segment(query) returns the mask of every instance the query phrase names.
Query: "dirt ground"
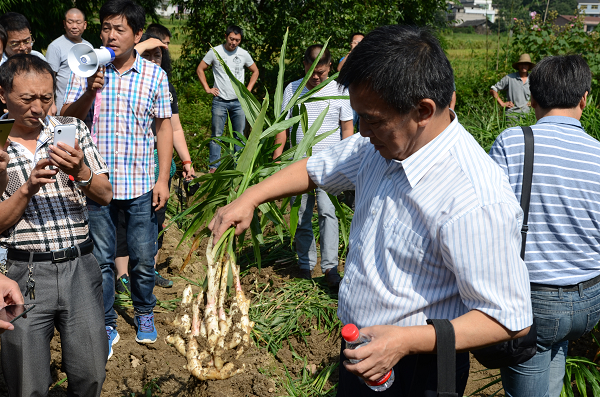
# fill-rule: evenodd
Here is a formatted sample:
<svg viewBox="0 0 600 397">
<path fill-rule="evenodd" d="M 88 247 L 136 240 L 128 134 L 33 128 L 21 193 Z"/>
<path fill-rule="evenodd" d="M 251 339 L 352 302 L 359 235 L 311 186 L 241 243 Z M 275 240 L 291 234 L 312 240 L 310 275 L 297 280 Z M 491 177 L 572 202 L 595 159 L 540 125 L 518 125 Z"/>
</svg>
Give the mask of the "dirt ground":
<svg viewBox="0 0 600 397">
<path fill-rule="evenodd" d="M 295 377 L 300 377 L 305 362 L 294 358 L 291 349 L 284 347 L 275 357 L 264 350 L 253 347 L 241 358 L 248 368 L 244 373 L 223 381 L 198 381 L 191 377 L 185 366 L 186 359 L 164 341 L 174 316 L 172 312 L 156 309 L 156 325 L 159 337 L 155 344 L 143 345 L 136 343 L 132 309 L 119 309 L 118 328 L 121 339 L 114 347 L 114 353 L 106 367 L 107 374 L 102 393 L 102 397 L 120 397 L 149 396 L 146 390 L 151 389 L 154 396 L 214 397 L 281 396 L 287 394 L 276 381 L 277 375 L 282 376 L 286 369 Z M 181 233 L 172 227 L 165 235 L 164 244 L 160 254 L 158 270 L 163 275 L 174 280 L 174 286 L 168 289 L 156 288 L 155 293 L 158 299 L 164 301 L 180 297 L 183 288 L 189 283 L 179 276 L 179 270 L 188 251 L 187 245 L 176 249 Z M 313 373 L 339 360 L 339 337 L 328 337 L 313 330 L 306 346 L 303 341 L 291 340 L 292 349 L 299 355 L 307 358 L 307 366 Z M 260 274 L 253 268 L 242 281 L 246 289 L 253 285 L 255 279 L 268 277 L 282 283 L 286 280 L 297 276 L 297 266 L 292 263 L 263 267 Z M 54 383 L 49 395 L 53 397 L 65 397 L 68 380 L 64 381 L 66 375 L 61 369 L 59 334 L 51 342 L 52 355 L 51 370 Z M 472 359 L 471 374 L 465 395 L 472 393 L 489 382 L 489 376 L 497 374 L 499 370 L 487 371 Z M 205 272 L 205 258 L 194 255 L 181 275 L 201 283 Z M 479 397 L 490 396 L 501 387 L 497 385 L 474 395 Z M 0 377 L 0 397 L 8 394 L 2 377 Z M 337 383 L 337 372 L 330 377 L 329 386 Z M 318 265 L 312 277 L 321 276 Z M 197 250 L 204 253 L 205 246 Z M 585 350 L 585 345 L 580 344 L 580 349 Z M 502 391 L 495 396 L 504 396 Z"/>
</svg>

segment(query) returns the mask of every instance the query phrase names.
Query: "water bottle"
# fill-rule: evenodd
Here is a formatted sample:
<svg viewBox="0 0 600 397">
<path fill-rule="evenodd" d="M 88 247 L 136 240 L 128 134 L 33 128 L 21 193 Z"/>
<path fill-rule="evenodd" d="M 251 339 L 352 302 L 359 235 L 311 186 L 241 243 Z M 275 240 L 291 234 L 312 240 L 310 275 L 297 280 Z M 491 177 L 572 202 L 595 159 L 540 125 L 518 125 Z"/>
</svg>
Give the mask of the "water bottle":
<svg viewBox="0 0 600 397">
<path fill-rule="evenodd" d="M 346 348 L 352 350 L 359 348 L 364 345 L 368 344 L 371 340 L 370 338 L 362 334 L 354 324 L 347 324 L 342 329 L 342 336 L 346 342 Z M 395 377 L 393 369 L 392 368 L 389 372 L 377 381 L 365 381 L 368 387 L 375 391 L 380 392 L 388 389 L 393 384 Z M 354 364 L 359 362 L 362 360 L 350 359 L 350 362 Z"/>
</svg>

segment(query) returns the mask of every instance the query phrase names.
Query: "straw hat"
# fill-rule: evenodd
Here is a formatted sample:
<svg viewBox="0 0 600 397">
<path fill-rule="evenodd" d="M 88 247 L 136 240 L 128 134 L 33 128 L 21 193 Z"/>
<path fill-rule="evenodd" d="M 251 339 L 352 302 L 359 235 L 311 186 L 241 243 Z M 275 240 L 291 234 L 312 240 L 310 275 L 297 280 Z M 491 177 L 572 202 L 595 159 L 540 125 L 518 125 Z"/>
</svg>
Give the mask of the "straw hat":
<svg viewBox="0 0 600 397">
<path fill-rule="evenodd" d="M 514 69 L 518 70 L 518 66 L 516 66 L 520 63 L 526 63 L 530 64 L 530 71 L 535 65 L 536 64 L 532 62 L 529 54 L 522 54 L 517 62 L 513 63 L 512 66 Z"/>
</svg>

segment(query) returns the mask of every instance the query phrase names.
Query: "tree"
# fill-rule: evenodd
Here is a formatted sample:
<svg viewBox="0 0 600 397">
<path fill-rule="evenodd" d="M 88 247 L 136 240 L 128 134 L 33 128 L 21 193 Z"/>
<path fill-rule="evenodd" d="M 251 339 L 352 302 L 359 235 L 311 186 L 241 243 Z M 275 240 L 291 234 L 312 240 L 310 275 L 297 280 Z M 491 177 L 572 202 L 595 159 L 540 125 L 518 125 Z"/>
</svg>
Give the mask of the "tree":
<svg viewBox="0 0 600 397">
<path fill-rule="evenodd" d="M 245 32 L 241 46 L 249 51 L 260 68 L 260 82 L 269 89 L 275 87 L 277 78 L 277 70 L 276 66 L 282 39 L 288 26 L 290 30 L 286 60 L 287 64 L 285 80 L 290 81 L 303 75 L 301 59 L 305 49 L 312 44 L 323 43 L 331 36 L 330 45 L 334 58 L 338 60 L 349 48 L 349 36 L 355 32 L 367 32 L 378 26 L 389 24 L 403 23 L 422 25 L 433 25 L 440 11 L 447 9 L 444 0 L 244 0 L 188 0 L 186 7 L 190 14 L 184 29 L 187 39 L 182 48 L 182 55 L 177 64 L 177 80 L 188 82 L 196 80 L 195 69 L 211 45 L 216 46 L 224 42 L 224 34 L 227 26 L 233 24 L 242 27 Z"/>
<path fill-rule="evenodd" d="M 85 13 L 88 26 L 83 36 L 87 40 L 91 42 L 95 47 L 100 45 L 99 33 L 100 31 L 98 16 L 99 10 L 104 1 L 74 0 L 2 0 L 0 3 L 0 15 L 10 11 L 19 12 L 27 17 L 31 25 L 33 36 L 36 42 L 34 48 L 37 50 L 45 49 L 49 43 L 64 33 L 63 21 L 65 12 L 72 7 L 76 7 L 80 9 Z M 155 8 L 160 4 L 160 0 L 136 0 L 146 11 L 147 20 L 159 21 L 156 13 Z"/>
</svg>

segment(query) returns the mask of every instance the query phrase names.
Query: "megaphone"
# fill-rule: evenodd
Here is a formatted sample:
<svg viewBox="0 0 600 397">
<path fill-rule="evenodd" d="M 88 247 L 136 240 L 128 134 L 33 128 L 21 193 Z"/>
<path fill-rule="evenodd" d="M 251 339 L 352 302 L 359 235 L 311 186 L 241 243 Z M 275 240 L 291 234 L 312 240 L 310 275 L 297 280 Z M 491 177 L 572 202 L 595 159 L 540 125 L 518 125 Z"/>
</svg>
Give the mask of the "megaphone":
<svg viewBox="0 0 600 397">
<path fill-rule="evenodd" d="M 95 49 L 89 45 L 82 43 L 72 45 L 68 55 L 68 64 L 72 72 L 78 76 L 86 78 L 91 76 L 95 73 L 99 66 L 105 65 L 111 62 L 115 59 L 115 53 L 111 48 L 101 47 L 99 49 Z"/>
</svg>

